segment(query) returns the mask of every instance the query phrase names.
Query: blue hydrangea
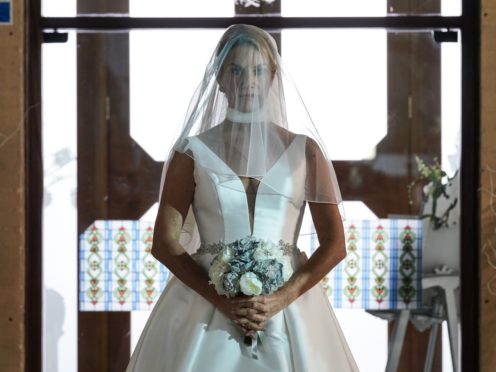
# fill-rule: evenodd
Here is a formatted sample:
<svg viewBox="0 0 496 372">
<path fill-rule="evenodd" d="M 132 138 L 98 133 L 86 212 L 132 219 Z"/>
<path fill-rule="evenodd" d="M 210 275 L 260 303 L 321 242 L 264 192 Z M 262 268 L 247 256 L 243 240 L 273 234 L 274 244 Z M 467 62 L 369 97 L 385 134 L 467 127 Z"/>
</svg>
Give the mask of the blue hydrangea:
<svg viewBox="0 0 496 372">
<path fill-rule="evenodd" d="M 223 286 L 226 291 L 232 296 L 235 296 L 239 291 L 240 290 L 239 285 L 239 280 L 240 276 L 238 272 L 237 272 L 232 271 L 225 274 L 223 280 Z"/>
<path fill-rule="evenodd" d="M 283 277 L 283 265 L 275 259 L 265 259 L 267 260 L 256 261 L 252 271 L 257 274 L 258 277 L 261 278 L 263 285 L 263 290 L 262 290 L 264 294 L 269 294 L 273 292 L 283 285 L 284 282 Z"/>
</svg>

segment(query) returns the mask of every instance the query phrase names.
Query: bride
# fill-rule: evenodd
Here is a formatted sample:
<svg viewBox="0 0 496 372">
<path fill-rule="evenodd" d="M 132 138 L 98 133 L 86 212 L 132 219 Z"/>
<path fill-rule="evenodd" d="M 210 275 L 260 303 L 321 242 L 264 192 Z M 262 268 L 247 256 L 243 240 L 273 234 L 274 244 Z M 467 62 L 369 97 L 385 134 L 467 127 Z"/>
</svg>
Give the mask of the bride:
<svg viewBox="0 0 496 372">
<path fill-rule="evenodd" d="M 233 25 L 226 30 L 216 48 L 190 104 L 183 127 L 165 163 L 161 181 L 159 209 L 155 225 L 152 254 L 169 269 L 171 275 L 146 324 L 127 368 L 127 372 L 260 371 L 359 371 L 351 353 L 320 280 L 346 256 L 341 197 L 334 170 L 316 130 L 295 88 L 284 69 L 274 39 L 262 29 L 246 25 Z M 305 205 L 308 203 L 320 247 L 308 258 L 297 246 Z"/>
</svg>

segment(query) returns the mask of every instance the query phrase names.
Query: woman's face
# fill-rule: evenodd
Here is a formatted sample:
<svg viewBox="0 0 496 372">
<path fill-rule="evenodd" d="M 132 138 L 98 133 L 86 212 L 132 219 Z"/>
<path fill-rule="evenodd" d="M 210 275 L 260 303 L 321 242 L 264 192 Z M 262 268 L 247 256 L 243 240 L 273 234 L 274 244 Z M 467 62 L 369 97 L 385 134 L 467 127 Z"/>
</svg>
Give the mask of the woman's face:
<svg viewBox="0 0 496 372">
<path fill-rule="evenodd" d="M 258 110 L 263 106 L 271 84 L 273 76 L 268 59 L 253 46 L 246 44 L 242 44 L 232 48 L 225 60 L 218 78 L 221 91 L 225 93 L 230 107 L 243 112 L 249 112 Z"/>
</svg>

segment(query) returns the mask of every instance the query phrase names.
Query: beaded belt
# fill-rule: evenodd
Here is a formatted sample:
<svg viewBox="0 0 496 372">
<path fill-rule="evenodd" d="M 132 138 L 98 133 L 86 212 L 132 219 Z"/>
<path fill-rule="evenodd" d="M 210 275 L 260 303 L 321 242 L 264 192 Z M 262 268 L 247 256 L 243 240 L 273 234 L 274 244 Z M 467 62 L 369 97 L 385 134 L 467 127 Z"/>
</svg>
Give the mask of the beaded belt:
<svg viewBox="0 0 496 372">
<path fill-rule="evenodd" d="M 200 256 L 205 254 L 216 255 L 220 252 L 227 246 L 235 247 L 234 245 L 246 243 L 247 244 L 255 240 L 260 243 L 263 248 L 266 245 L 274 245 L 283 252 L 283 255 L 292 256 L 295 252 L 299 252 L 298 247 L 294 244 L 286 243 L 281 239 L 276 243 L 269 240 L 254 238 L 249 236 L 245 238 L 234 241 L 230 243 L 220 242 L 212 243 L 208 243 L 202 242 L 196 252 L 192 254 L 192 257 Z"/>
</svg>

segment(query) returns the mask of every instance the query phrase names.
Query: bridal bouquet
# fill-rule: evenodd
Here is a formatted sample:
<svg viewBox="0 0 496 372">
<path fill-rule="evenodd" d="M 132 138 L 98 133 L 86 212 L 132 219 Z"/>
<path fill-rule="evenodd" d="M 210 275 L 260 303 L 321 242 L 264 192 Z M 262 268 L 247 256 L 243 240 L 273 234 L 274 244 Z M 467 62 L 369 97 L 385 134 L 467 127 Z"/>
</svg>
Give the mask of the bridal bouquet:
<svg viewBox="0 0 496 372">
<path fill-rule="evenodd" d="M 233 297 L 241 293 L 248 295 L 272 294 L 289 279 L 293 273 L 290 256 L 285 255 L 282 246 L 266 240 L 262 240 L 251 236 L 226 244 L 222 243 L 222 247 L 212 262 L 209 271 L 210 283 L 214 285 L 219 294 Z"/>
</svg>

